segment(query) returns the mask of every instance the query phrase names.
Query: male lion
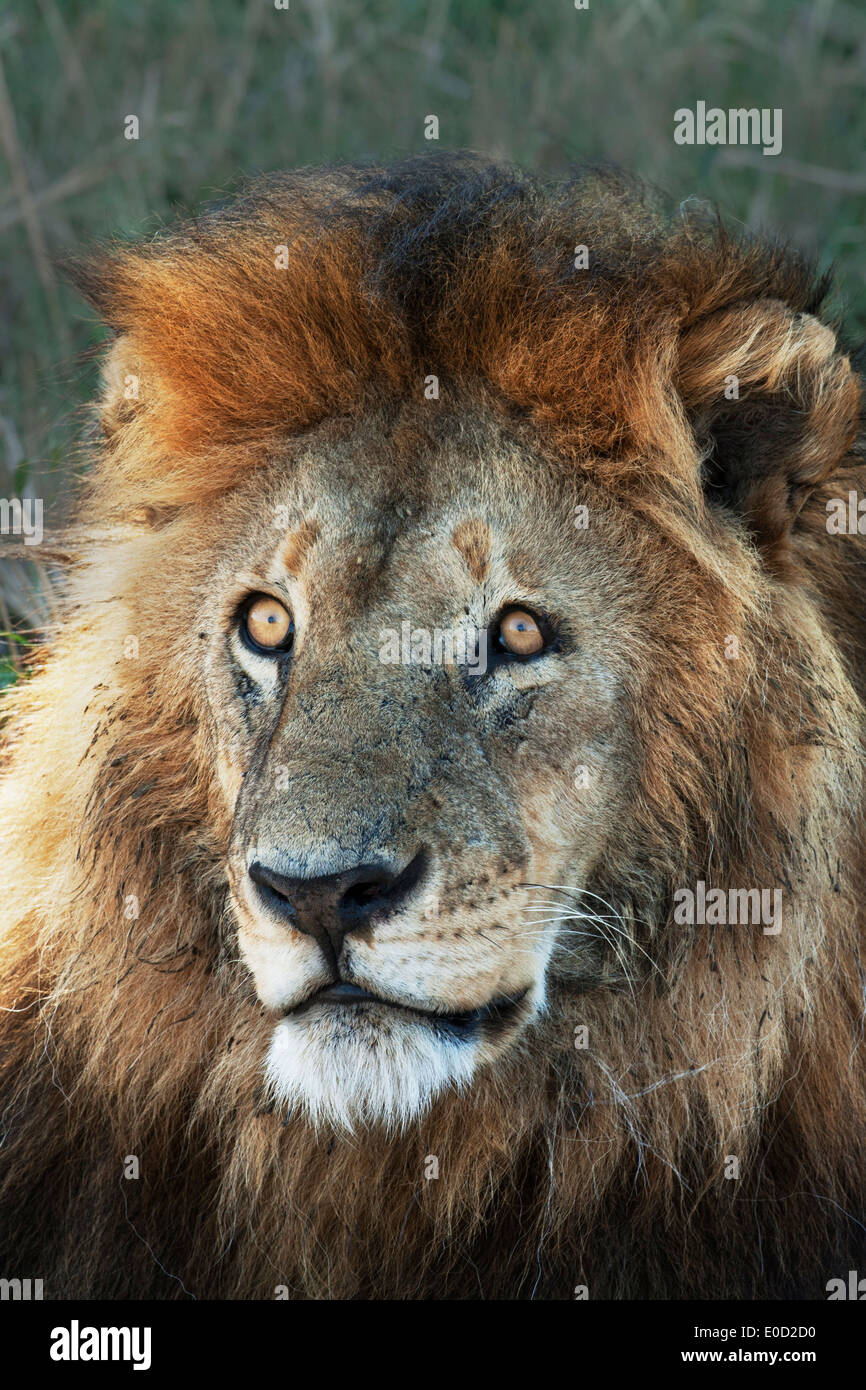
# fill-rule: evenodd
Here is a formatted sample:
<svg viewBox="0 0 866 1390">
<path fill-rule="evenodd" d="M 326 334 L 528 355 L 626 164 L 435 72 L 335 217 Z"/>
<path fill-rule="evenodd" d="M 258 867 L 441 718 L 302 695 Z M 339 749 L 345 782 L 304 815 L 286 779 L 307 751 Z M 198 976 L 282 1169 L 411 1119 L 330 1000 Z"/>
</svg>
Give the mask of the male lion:
<svg viewBox="0 0 866 1390">
<path fill-rule="evenodd" d="M 237 204 L 145 245 L 115 248 L 77 276 L 116 334 L 105 368 L 102 431 L 74 526 L 63 619 L 8 702 L 2 791 L 3 1275 L 43 1277 L 46 1296 L 524 1298 L 824 1296 L 828 1280 L 866 1266 L 864 1231 L 863 789 L 866 546 L 855 521 L 866 474 L 854 451 L 860 388 L 821 312 L 826 286 L 779 246 L 735 240 L 700 209 L 667 218 L 649 195 L 610 172 L 549 185 L 464 155 L 266 178 Z"/>
</svg>

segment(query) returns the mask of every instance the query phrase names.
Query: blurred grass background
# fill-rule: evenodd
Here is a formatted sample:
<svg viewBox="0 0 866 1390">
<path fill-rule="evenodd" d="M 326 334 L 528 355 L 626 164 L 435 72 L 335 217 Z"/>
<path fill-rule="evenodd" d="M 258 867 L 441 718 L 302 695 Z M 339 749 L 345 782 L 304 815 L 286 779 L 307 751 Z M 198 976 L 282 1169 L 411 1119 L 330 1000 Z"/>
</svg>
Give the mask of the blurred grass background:
<svg viewBox="0 0 866 1390">
<path fill-rule="evenodd" d="M 96 367 L 90 350 L 102 340 L 102 330 L 53 268 L 56 256 L 112 235 L 149 234 L 176 215 L 222 195 L 247 173 L 338 159 L 393 156 L 431 148 L 469 147 L 554 172 L 581 158 L 612 160 L 662 185 L 676 201 L 691 196 L 715 200 L 733 223 L 781 232 L 802 249 L 837 267 L 840 308 L 855 339 L 866 334 L 866 11 L 862 0 L 592 0 L 584 11 L 567 0 L 293 0 L 285 10 L 269 0 L 19 0 L 0 9 L 0 365 L 0 495 L 45 497 L 47 519 L 67 493 Z M 700 99 L 709 105 L 783 108 L 784 146 L 779 157 L 764 157 L 759 148 L 677 146 L 672 113 Z M 43 567 L 6 560 L 0 566 L 0 632 L 36 633 L 50 618 L 50 587 Z M 20 641 L 0 643 L 0 685 L 20 668 Z M 425 116 L 439 116 L 439 146 L 424 139 Z M 140 120 L 140 140 L 124 139 L 124 119 L 132 113 Z"/>
</svg>

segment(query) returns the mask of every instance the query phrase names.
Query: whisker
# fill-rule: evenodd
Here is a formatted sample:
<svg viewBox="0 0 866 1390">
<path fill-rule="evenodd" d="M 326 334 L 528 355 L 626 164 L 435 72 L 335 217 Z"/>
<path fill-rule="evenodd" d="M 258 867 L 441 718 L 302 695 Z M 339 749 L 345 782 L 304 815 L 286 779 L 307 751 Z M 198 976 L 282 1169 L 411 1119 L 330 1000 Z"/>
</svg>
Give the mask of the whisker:
<svg viewBox="0 0 866 1390">
<path fill-rule="evenodd" d="M 517 887 L 533 887 L 562 892 L 572 897 L 578 894 L 594 898 L 608 908 L 612 915 L 593 913 L 583 913 L 577 908 L 573 911 L 566 911 L 564 904 L 543 901 L 528 905 L 525 911 L 542 910 L 551 908 L 562 909 L 558 918 L 552 918 L 547 921 L 576 919 L 595 922 L 598 926 L 599 933 L 615 953 L 625 973 L 628 974 L 625 959 L 621 953 L 622 948 L 609 938 L 601 922 L 607 922 L 609 930 L 617 933 L 635 950 L 642 954 L 661 978 L 666 979 L 658 964 L 633 935 L 624 929 L 624 925 L 616 926 L 615 922 L 624 923 L 623 914 L 617 912 L 614 906 L 600 895 L 586 889 L 561 888 L 554 885 L 540 884 L 522 884 Z"/>
</svg>

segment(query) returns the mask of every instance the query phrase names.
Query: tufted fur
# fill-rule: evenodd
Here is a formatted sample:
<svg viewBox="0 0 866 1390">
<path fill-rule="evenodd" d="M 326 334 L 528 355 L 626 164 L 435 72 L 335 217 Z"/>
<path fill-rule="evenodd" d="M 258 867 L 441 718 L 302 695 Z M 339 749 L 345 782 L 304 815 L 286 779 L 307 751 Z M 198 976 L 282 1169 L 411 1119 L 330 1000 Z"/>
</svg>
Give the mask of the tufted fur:
<svg viewBox="0 0 866 1390">
<path fill-rule="evenodd" d="M 854 440 L 860 390 L 820 311 L 825 289 L 790 251 L 736 240 L 699 212 L 667 219 L 644 191 L 595 170 L 551 187 L 463 156 L 385 169 L 352 169 L 269 177 L 237 203 L 152 244 L 113 249 L 77 276 L 117 335 L 106 366 L 101 441 L 86 488 L 63 625 L 9 701 L 0 818 L 7 881 L 0 909 L 3 1152 L 0 1270 L 45 1278 L 51 1296 L 272 1297 L 277 1285 L 300 1297 L 569 1297 L 583 1283 L 594 1297 L 823 1296 L 825 1282 L 866 1260 L 862 789 L 866 551 L 862 537 L 826 534 L 826 500 L 866 486 Z M 470 487 L 456 456 L 475 447 L 513 481 L 524 553 L 511 552 L 512 574 L 554 567 L 578 540 L 544 518 L 581 500 L 594 520 L 597 627 L 621 643 L 622 745 L 602 846 L 587 879 L 627 935 L 587 964 L 560 940 L 548 972 L 546 1009 L 463 1090 L 446 1092 L 397 1134 L 374 1124 L 349 1135 L 276 1108 L 262 1086 L 269 1033 L 238 947 L 225 867 L 232 826 L 225 793 L 239 767 L 218 768 L 213 713 L 202 691 L 194 616 L 215 553 L 248 522 L 301 446 L 334 461 L 358 438 L 358 478 L 382 449 L 391 496 L 430 499 L 438 467 L 444 495 Z M 674 893 L 698 882 L 783 889 L 785 929 L 674 926 Z M 454 541 L 477 580 L 496 541 L 469 508 Z M 291 535 L 290 569 L 316 550 L 317 528 L 307 522 Z M 439 404 L 422 400 L 429 375 L 440 378 Z M 549 718 L 561 759 L 570 730 Z M 125 1156 L 140 1157 L 140 1179 L 123 1178 Z M 122 656 L 128 634 L 142 636 L 136 660 Z M 576 244 L 589 247 L 589 269 L 573 268 Z M 723 655 L 729 633 L 740 638 L 740 660 Z M 729 374 L 739 377 L 739 400 L 723 395 Z M 535 789 L 552 806 L 548 768 Z M 588 1048 L 574 1047 L 575 1026 L 588 1027 Z"/>
</svg>

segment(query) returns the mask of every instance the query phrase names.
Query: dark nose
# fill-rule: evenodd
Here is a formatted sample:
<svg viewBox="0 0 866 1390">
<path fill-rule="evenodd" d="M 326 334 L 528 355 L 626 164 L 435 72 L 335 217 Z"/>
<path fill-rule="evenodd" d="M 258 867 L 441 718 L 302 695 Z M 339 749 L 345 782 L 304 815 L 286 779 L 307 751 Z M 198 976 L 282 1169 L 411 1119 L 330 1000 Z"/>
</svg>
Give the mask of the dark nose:
<svg viewBox="0 0 866 1390">
<path fill-rule="evenodd" d="M 350 866 L 339 872 L 317 877 L 288 875 L 257 861 L 250 866 L 249 874 L 257 886 L 260 898 L 293 928 L 311 936 L 316 940 L 330 967 L 339 975 L 337 964 L 345 936 L 400 908 L 420 884 L 426 872 L 427 860 L 425 853 L 421 851 L 403 867 L 380 862 Z"/>
</svg>

